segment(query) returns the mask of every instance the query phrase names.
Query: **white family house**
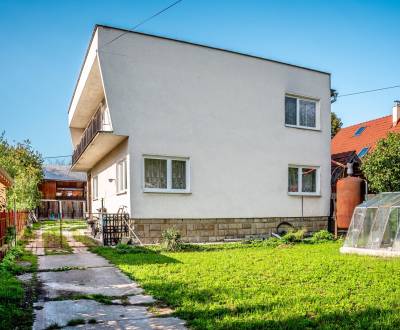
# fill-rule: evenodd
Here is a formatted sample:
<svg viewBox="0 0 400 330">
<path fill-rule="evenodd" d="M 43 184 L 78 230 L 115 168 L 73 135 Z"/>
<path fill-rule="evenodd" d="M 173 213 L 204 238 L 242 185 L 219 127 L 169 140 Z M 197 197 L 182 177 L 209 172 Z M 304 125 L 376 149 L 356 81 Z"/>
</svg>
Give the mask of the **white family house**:
<svg viewBox="0 0 400 330">
<path fill-rule="evenodd" d="M 198 242 L 270 235 L 282 221 L 312 231 L 327 227 L 330 198 L 330 74 L 315 70 L 239 53 L 157 36 L 133 32 L 105 26 L 96 26 L 87 52 L 69 108 L 69 125 L 74 149 L 72 170 L 88 172 L 88 207 L 90 212 L 97 212 L 102 202 L 108 213 L 115 213 L 123 205 L 135 223 L 136 233 L 146 243 L 159 241 L 163 229 L 177 227 L 186 241 Z"/>
</svg>

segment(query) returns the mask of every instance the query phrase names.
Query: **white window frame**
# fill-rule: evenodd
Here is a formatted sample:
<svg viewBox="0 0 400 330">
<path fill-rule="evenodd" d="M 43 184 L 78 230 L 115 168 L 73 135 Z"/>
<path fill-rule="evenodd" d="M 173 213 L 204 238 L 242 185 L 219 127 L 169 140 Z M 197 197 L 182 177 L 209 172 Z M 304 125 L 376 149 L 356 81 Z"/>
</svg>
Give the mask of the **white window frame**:
<svg viewBox="0 0 400 330">
<path fill-rule="evenodd" d="M 286 127 L 297 128 L 305 129 L 310 130 L 315 130 L 319 131 L 320 129 L 320 102 L 318 99 L 310 97 L 296 95 L 294 94 L 286 93 L 284 99 L 284 123 Z M 310 101 L 315 102 L 315 127 L 312 127 L 300 125 L 300 103 L 301 99 L 303 101 Z M 296 125 L 286 124 L 286 105 L 285 98 L 287 97 L 296 99 Z"/>
<path fill-rule="evenodd" d="M 288 195 L 301 196 L 320 196 L 320 168 L 319 166 L 299 165 L 295 165 L 289 164 L 287 170 L 287 188 Z M 312 169 L 316 169 L 316 191 L 314 192 L 302 192 L 302 170 L 303 168 Z M 292 192 L 288 191 L 289 174 L 289 168 L 297 168 L 298 170 L 298 191 L 296 192 Z"/>
<path fill-rule="evenodd" d="M 92 177 L 92 200 L 98 200 L 98 177 L 97 175 Z"/>
<path fill-rule="evenodd" d="M 116 163 L 116 181 L 115 179 L 116 186 L 116 190 L 117 194 L 122 194 L 127 192 L 128 188 L 128 163 L 127 158 L 123 158 Z M 121 166 L 122 164 L 122 177 L 120 177 L 119 166 Z M 121 178 L 122 180 L 122 189 L 120 189 L 119 185 Z"/>
<path fill-rule="evenodd" d="M 190 177 L 191 168 L 190 163 L 190 158 L 188 157 L 159 156 L 149 155 L 143 155 L 142 168 L 142 186 L 143 192 L 148 193 L 171 193 L 186 194 L 191 192 Z M 167 188 L 151 188 L 145 187 L 145 159 L 152 159 L 167 160 Z M 185 161 L 186 163 L 186 189 L 172 189 L 172 160 Z"/>
</svg>

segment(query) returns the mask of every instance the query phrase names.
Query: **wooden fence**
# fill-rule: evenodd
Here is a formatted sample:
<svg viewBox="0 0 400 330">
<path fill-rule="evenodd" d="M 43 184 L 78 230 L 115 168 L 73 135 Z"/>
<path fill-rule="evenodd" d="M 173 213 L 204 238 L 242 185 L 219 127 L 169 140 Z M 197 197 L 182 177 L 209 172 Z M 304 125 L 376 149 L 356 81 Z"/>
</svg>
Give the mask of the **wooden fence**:
<svg viewBox="0 0 400 330">
<path fill-rule="evenodd" d="M 17 236 L 21 234 L 26 226 L 28 218 L 28 212 L 16 212 L 16 220 L 13 211 L 6 211 L 4 212 L 0 212 L 0 261 L 3 257 L 6 249 L 6 244 L 7 228 L 11 227 L 16 226 L 16 230 Z"/>
</svg>

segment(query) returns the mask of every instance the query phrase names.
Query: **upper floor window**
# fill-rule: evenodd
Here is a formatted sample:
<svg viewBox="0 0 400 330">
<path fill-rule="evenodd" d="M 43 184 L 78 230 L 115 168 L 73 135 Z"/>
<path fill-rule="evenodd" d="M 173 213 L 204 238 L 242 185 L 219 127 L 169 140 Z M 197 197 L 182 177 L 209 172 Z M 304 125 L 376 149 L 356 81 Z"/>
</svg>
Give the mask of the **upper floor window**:
<svg viewBox="0 0 400 330">
<path fill-rule="evenodd" d="M 362 132 L 367 128 L 363 126 L 364 127 L 360 127 L 355 131 L 354 136 L 358 136 L 362 134 Z"/>
<path fill-rule="evenodd" d="M 314 100 L 291 96 L 285 96 L 285 124 L 288 126 L 316 129 L 318 128 L 318 102 Z"/>
<path fill-rule="evenodd" d="M 93 199 L 94 200 L 98 199 L 98 176 L 94 176 L 92 179 L 92 183 Z"/>
<path fill-rule="evenodd" d="M 288 193 L 298 195 L 319 195 L 319 168 L 312 166 L 294 166 L 290 165 L 288 169 Z"/>
<path fill-rule="evenodd" d="M 126 191 L 127 189 L 127 161 L 128 160 L 124 159 L 117 163 L 116 170 L 116 181 L 117 193 L 121 193 Z"/>
<path fill-rule="evenodd" d="M 190 190 L 189 159 L 185 158 L 166 157 L 148 156 L 144 156 L 144 192 L 189 192 Z"/>
</svg>

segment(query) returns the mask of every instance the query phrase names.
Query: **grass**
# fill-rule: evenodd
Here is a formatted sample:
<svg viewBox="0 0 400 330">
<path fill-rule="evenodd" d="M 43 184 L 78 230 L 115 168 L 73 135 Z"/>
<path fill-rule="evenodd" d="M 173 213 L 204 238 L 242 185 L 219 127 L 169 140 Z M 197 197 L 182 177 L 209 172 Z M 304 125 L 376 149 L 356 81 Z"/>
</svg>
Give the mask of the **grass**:
<svg viewBox="0 0 400 330">
<path fill-rule="evenodd" d="M 88 236 L 79 234 L 73 234 L 73 238 L 77 241 L 82 243 L 83 244 L 88 247 L 95 247 L 99 245 L 99 242 L 98 242 L 92 238 Z"/>
<path fill-rule="evenodd" d="M 254 244 L 232 244 L 203 246 L 196 250 L 171 253 L 160 252 L 156 248 L 148 249 L 96 247 L 92 249 L 118 266 L 121 270 L 140 283 L 146 292 L 163 301 L 175 309 L 175 315 L 187 320 L 189 326 L 195 329 L 389 329 L 400 328 L 400 259 L 380 259 L 372 257 L 351 256 L 339 254 L 340 242 L 329 242 L 318 244 L 283 245 L 276 247 L 270 247 Z"/>
<path fill-rule="evenodd" d="M 73 252 L 73 248 L 69 245 L 67 240 L 65 236 L 63 235 L 62 234 L 60 238 L 60 234 L 55 232 L 48 231 L 42 233 L 42 237 L 45 248 L 45 254 L 47 255 L 64 254 L 69 254 Z"/>
<path fill-rule="evenodd" d="M 24 284 L 15 277 L 15 275 L 27 272 L 36 272 L 37 268 L 37 257 L 24 250 L 24 244 L 28 239 L 32 231 L 26 231 L 24 238 L 20 241 L 18 246 L 9 250 L 7 254 L 0 264 L 0 329 L 31 329 L 33 321 L 33 309 L 32 305 L 35 298 L 36 277 L 34 273 L 32 279 L 29 283 Z M 22 266 L 21 262 L 30 262 L 26 266 Z"/>
</svg>

